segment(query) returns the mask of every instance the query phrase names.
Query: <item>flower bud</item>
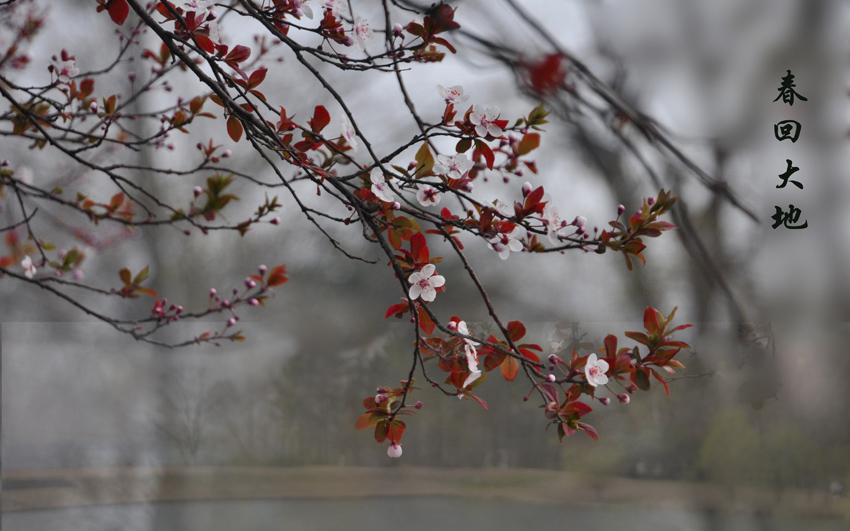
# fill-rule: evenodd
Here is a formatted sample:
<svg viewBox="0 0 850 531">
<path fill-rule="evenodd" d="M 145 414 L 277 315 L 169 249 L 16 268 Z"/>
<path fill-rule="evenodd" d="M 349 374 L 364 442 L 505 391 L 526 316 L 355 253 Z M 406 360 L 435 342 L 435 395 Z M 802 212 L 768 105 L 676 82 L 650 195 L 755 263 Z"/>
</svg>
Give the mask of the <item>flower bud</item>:
<svg viewBox="0 0 850 531">
<path fill-rule="evenodd" d="M 623 214 L 625 211 L 625 206 L 621 204 L 617 206 L 617 212 L 618 216 Z"/>
<path fill-rule="evenodd" d="M 457 324 L 455 321 L 451 321 L 447 324 L 447 328 L 451 331 L 455 331 L 457 328 Z"/>
<path fill-rule="evenodd" d="M 398 202 L 396 201 L 392 203 L 391 208 L 394 210 L 398 210 L 401 208 L 401 204 Z"/>
<path fill-rule="evenodd" d="M 221 156 L 223 158 L 228 158 L 232 155 L 232 151 L 229 149 L 223 152 Z"/>
<path fill-rule="evenodd" d="M 604 397 L 598 400 L 603 404 L 601 405 L 607 406 L 610 404 L 611 400 L 609 397 Z"/>
<path fill-rule="evenodd" d="M 85 274 L 83 270 L 81 269 L 76 269 L 73 274 L 74 279 L 77 280 L 81 280 L 84 278 Z"/>
<path fill-rule="evenodd" d="M 622 403 L 627 405 L 630 401 L 630 397 L 627 393 L 622 393 L 617 395 L 618 400 Z"/>
<path fill-rule="evenodd" d="M 652 206 L 655 202 L 655 198 L 653 197 L 649 197 L 647 200 L 647 204 L 650 206 Z"/>
<path fill-rule="evenodd" d="M 554 374 L 550 374 L 547 376 L 547 380 L 551 383 L 556 381 L 556 378 Z"/>
<path fill-rule="evenodd" d="M 632 384 L 630 384 L 626 387 L 626 391 L 631 394 L 633 394 L 637 389 L 636 385 Z"/>
<path fill-rule="evenodd" d="M 267 271 L 268 269 L 266 265 L 260 265 L 258 269 L 260 275 L 264 275 Z"/>
<path fill-rule="evenodd" d="M 576 216 L 576 217 L 571 224 L 572 225 L 579 227 L 583 227 L 587 221 L 585 217 L 581 216 Z"/>
<path fill-rule="evenodd" d="M 393 30 L 392 30 L 394 38 L 395 37 L 402 37 L 403 33 L 403 27 L 398 23 L 397 23 L 393 25 Z"/>
<path fill-rule="evenodd" d="M 211 288 L 209 292 L 210 296 L 211 297 L 215 297 L 217 294 L 217 292 L 215 288 Z"/>
<path fill-rule="evenodd" d="M 422 401 L 417 401 L 414 405 L 413 407 L 416 409 L 420 409 L 424 406 L 423 405 Z"/>
<path fill-rule="evenodd" d="M 527 196 L 532 192 L 533 188 L 530 182 L 525 182 L 522 186 L 522 193 L 523 197 Z"/>
<path fill-rule="evenodd" d="M 195 198 L 199 197 L 202 193 L 203 191 L 201 187 L 199 186 L 195 186 L 193 189 L 193 194 Z"/>
<path fill-rule="evenodd" d="M 275 217 L 269 222 L 273 225 L 279 225 L 281 221 L 279 217 Z"/>
<path fill-rule="evenodd" d="M 230 318 L 227 322 L 227 326 L 230 327 L 235 325 L 236 324 L 236 320 L 234 318 Z"/>
<path fill-rule="evenodd" d="M 461 189 L 468 193 L 472 193 L 473 189 L 474 186 L 472 182 L 465 182 Z"/>
<path fill-rule="evenodd" d="M 397 442 L 392 441 L 388 448 L 388 456 L 391 458 L 397 458 L 402 455 L 402 451 L 401 444 Z"/>
<path fill-rule="evenodd" d="M 128 75 L 128 79 L 129 79 L 131 83 L 135 81 L 136 75 L 134 72 L 130 72 Z"/>
<path fill-rule="evenodd" d="M 97 102 L 93 101 L 90 105 L 89 108 L 91 112 L 96 113 L 98 109 L 98 107 Z"/>
<path fill-rule="evenodd" d="M 247 288 L 252 289 L 256 287 L 256 282 L 252 279 L 249 278 L 245 280 L 245 284 Z"/>
<path fill-rule="evenodd" d="M 254 298 L 251 298 L 249 301 L 249 305 L 254 306 L 258 306 L 259 304 L 259 303 L 258 299 Z"/>
</svg>

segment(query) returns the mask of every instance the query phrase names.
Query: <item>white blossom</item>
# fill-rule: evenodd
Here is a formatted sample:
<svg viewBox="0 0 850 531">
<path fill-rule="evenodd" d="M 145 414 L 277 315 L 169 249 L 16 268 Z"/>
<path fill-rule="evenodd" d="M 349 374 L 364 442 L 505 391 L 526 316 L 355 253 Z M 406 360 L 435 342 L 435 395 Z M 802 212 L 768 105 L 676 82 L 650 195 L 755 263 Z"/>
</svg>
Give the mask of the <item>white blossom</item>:
<svg viewBox="0 0 850 531">
<path fill-rule="evenodd" d="M 609 364 L 604 360 L 598 360 L 597 355 L 594 353 L 588 357 L 585 367 L 585 376 L 589 384 L 594 387 L 607 384 L 608 378 L 605 373 L 609 370 Z"/>
</svg>

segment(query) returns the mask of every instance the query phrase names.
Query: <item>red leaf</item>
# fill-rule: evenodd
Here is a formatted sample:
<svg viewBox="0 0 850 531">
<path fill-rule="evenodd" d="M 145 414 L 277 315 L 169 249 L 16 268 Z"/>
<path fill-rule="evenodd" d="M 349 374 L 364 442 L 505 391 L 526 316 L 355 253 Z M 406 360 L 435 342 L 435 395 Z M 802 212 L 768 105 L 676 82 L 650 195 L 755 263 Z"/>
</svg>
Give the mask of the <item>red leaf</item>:
<svg viewBox="0 0 850 531">
<path fill-rule="evenodd" d="M 227 62 L 232 62 L 239 63 L 243 62 L 249 58 L 251 54 L 251 49 L 243 45 L 236 45 L 233 50 L 228 53 L 224 59 Z"/>
<path fill-rule="evenodd" d="M 389 435 L 390 439 L 396 442 L 400 442 L 406 427 L 405 423 L 403 421 L 395 419 L 389 427 Z"/>
<path fill-rule="evenodd" d="M 375 426 L 379 421 L 374 412 L 367 412 L 360 416 L 356 422 L 355 427 L 357 429 L 365 429 L 370 428 Z"/>
<path fill-rule="evenodd" d="M 467 396 L 469 396 L 478 402 L 484 409 L 488 409 L 487 402 L 482 399 L 470 393 L 466 393 Z"/>
<path fill-rule="evenodd" d="M 517 341 L 523 337 L 526 333 L 526 329 L 524 325 L 519 321 L 512 321 L 508 323 L 507 329 L 509 337 L 513 341 Z"/>
<path fill-rule="evenodd" d="M 308 121 L 311 127 L 312 132 L 317 133 L 321 132 L 324 127 L 330 123 L 330 116 L 328 112 L 324 106 L 319 105 L 315 109 L 313 119 Z"/>
<path fill-rule="evenodd" d="M 400 303 L 389 306 L 385 315 L 385 319 L 393 316 L 400 318 L 409 310 L 409 303 Z"/>
<path fill-rule="evenodd" d="M 252 72 L 248 80 L 248 86 L 250 89 L 254 89 L 262 83 L 266 76 L 268 68 L 261 68 L 253 72 Z"/>
<path fill-rule="evenodd" d="M 416 233 L 410 238 L 411 246 L 411 254 L 413 259 L 417 264 L 429 262 L 429 252 L 425 236 L 421 233 Z"/>
<path fill-rule="evenodd" d="M 431 335 L 435 328 L 435 324 L 430 317 L 423 307 L 419 307 L 418 313 L 419 319 L 418 318 L 419 326 L 427 335 Z"/>
<path fill-rule="evenodd" d="M 536 133 L 529 133 L 524 135 L 517 149 L 517 154 L 521 156 L 526 154 L 530 152 L 538 147 L 540 143 L 540 135 Z"/>
<path fill-rule="evenodd" d="M 120 26 L 124 24 L 129 13 L 129 6 L 126 0 L 112 0 L 109 4 L 107 10 L 113 22 Z"/>
<path fill-rule="evenodd" d="M 283 284 L 289 280 L 286 274 L 286 266 L 282 264 L 272 268 L 269 274 L 267 281 L 267 285 L 270 287 L 274 287 Z"/>
<path fill-rule="evenodd" d="M 650 307 L 646 307 L 644 315 L 644 325 L 646 329 L 650 335 L 659 332 L 659 327 L 658 318 L 656 310 Z"/>
<path fill-rule="evenodd" d="M 664 379 L 653 369 L 650 369 L 650 371 L 655 378 L 660 382 L 661 382 L 664 387 L 667 396 L 669 397 L 669 389 L 668 385 Z"/>
<path fill-rule="evenodd" d="M 241 123 L 235 116 L 231 115 L 227 121 L 227 131 L 229 135 L 234 142 L 238 142 L 241 138 L 243 131 L 243 127 Z"/>
<path fill-rule="evenodd" d="M 501 369 L 503 377 L 508 381 L 513 381 L 516 377 L 518 373 L 519 367 L 519 363 L 515 358 L 511 356 L 507 356 L 501 365 Z"/>
<path fill-rule="evenodd" d="M 598 441 L 598 434 L 595 428 L 588 424 L 581 422 L 577 422 L 576 427 L 581 430 L 588 434 L 593 440 Z"/>
<path fill-rule="evenodd" d="M 490 147 L 484 142 L 476 140 L 476 150 L 472 157 L 477 158 L 476 153 L 484 157 L 487 165 L 488 169 L 492 170 L 494 165 L 495 159 L 494 153 Z"/>
</svg>

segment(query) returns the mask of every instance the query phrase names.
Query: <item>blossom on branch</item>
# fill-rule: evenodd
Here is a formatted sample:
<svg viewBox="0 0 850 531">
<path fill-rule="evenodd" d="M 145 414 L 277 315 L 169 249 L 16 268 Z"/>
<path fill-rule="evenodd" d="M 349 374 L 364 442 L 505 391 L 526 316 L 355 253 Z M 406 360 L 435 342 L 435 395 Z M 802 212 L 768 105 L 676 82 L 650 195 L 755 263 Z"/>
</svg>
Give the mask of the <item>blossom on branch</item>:
<svg viewBox="0 0 850 531">
<path fill-rule="evenodd" d="M 499 253 L 500 259 L 507 260 L 511 252 L 519 252 L 523 249 L 523 245 L 519 239 L 527 236 L 527 232 L 522 227 L 516 226 L 509 234 L 501 233 L 489 240 L 488 246 Z"/>
<path fill-rule="evenodd" d="M 436 269 L 435 265 L 428 263 L 420 271 L 412 273 L 408 279 L 411 285 L 408 294 L 410 298 L 415 300 L 421 296 L 422 301 L 430 302 L 434 300 L 436 296 L 436 289 L 445 284 L 445 278 L 439 275 L 435 275 Z"/>
<path fill-rule="evenodd" d="M 558 245 L 560 242 L 558 236 L 566 236 L 565 232 L 567 225 L 565 221 L 560 216 L 557 207 L 551 206 L 548 204 L 544 207 L 543 214 L 547 227 L 547 235 L 550 241 L 554 245 Z"/>
<path fill-rule="evenodd" d="M 423 185 L 417 192 L 416 197 L 420 204 L 425 207 L 439 204 L 441 197 L 439 191 L 435 188 L 429 185 Z"/>
<path fill-rule="evenodd" d="M 340 118 L 340 127 L 341 135 L 351 147 L 352 151 L 357 152 L 358 146 L 356 135 L 356 132 L 351 122 L 346 114 L 342 114 Z"/>
<path fill-rule="evenodd" d="M 33 263 L 31 258 L 29 256 L 25 256 L 21 263 L 22 267 L 23 267 L 25 276 L 30 279 L 34 278 L 35 274 L 36 274 L 37 270 Z"/>
<path fill-rule="evenodd" d="M 473 111 L 469 117 L 470 122 L 475 126 L 475 131 L 478 136 L 485 137 L 488 133 L 495 137 L 502 135 L 503 131 L 499 126 L 494 123 L 498 118 L 500 114 L 499 108 L 495 106 L 484 108 L 479 105 L 473 105 Z"/>
<path fill-rule="evenodd" d="M 462 387 L 465 388 L 480 377 L 482 372 L 479 368 L 477 351 L 475 347 L 476 343 L 468 339 L 463 339 L 464 343 L 464 350 L 468 368 L 470 373 L 463 383 Z M 457 325 L 457 332 L 464 335 L 470 335 L 467 325 L 464 321 L 460 321 Z"/>
<path fill-rule="evenodd" d="M 384 202 L 391 202 L 394 200 L 394 196 L 393 192 L 387 183 L 383 174 L 379 168 L 374 168 L 370 173 L 370 179 L 372 183 L 371 190 L 374 195 Z"/>
<path fill-rule="evenodd" d="M 588 357 L 585 367 L 585 376 L 589 384 L 595 387 L 607 384 L 608 378 L 605 373 L 609 370 L 609 364 L 604 360 L 598 360 L 597 355 L 594 353 Z"/>
<path fill-rule="evenodd" d="M 447 88 L 438 84 L 437 86 L 437 90 L 440 96 L 449 104 L 455 104 L 464 102 L 469 99 L 469 95 L 463 94 L 463 87 L 460 85 L 453 86 Z"/>
<path fill-rule="evenodd" d="M 455 156 L 447 156 L 442 154 L 437 156 L 439 162 L 433 166 L 433 171 L 438 174 L 446 176 L 453 179 L 459 179 L 474 166 L 474 162 L 468 159 L 465 154 L 459 154 Z"/>
<path fill-rule="evenodd" d="M 69 83 L 71 79 L 79 74 L 80 70 L 76 66 L 75 60 L 71 59 L 60 61 L 54 59 L 51 63 L 58 78 L 59 82 L 65 83 Z"/>
<path fill-rule="evenodd" d="M 352 32 L 356 47 L 362 51 L 365 51 L 366 41 L 371 38 L 372 32 L 370 28 L 368 20 L 362 18 L 359 14 L 355 14 L 354 26 Z"/>
<path fill-rule="evenodd" d="M 400 442 L 393 441 L 388 445 L 388 449 L 387 453 L 390 458 L 399 458 L 402 454 L 402 448 Z"/>
</svg>

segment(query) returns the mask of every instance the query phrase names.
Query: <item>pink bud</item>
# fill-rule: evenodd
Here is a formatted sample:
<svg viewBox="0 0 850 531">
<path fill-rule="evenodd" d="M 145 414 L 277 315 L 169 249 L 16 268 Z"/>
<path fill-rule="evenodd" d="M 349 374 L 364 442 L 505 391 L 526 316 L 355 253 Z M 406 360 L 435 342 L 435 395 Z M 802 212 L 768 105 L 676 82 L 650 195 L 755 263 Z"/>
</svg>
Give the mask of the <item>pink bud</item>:
<svg viewBox="0 0 850 531">
<path fill-rule="evenodd" d="M 401 207 L 400 203 L 396 201 L 392 203 L 391 208 L 394 210 L 399 210 Z"/>
<path fill-rule="evenodd" d="M 604 397 L 598 400 L 605 406 L 607 406 L 610 404 L 611 400 L 609 397 Z"/>
<path fill-rule="evenodd" d="M 416 409 L 420 409 L 424 406 L 423 405 L 422 401 L 418 401 L 414 404 L 414 408 Z"/>
<path fill-rule="evenodd" d="M 249 301 L 249 305 L 254 306 L 258 306 L 259 304 L 259 303 L 258 299 L 254 298 L 251 298 Z"/>
<path fill-rule="evenodd" d="M 647 199 L 647 204 L 651 206 L 655 203 L 655 198 L 653 197 L 651 197 Z"/>
<path fill-rule="evenodd" d="M 281 221 L 279 217 L 275 217 L 269 222 L 273 225 L 279 225 Z"/>
<path fill-rule="evenodd" d="M 617 395 L 618 400 L 622 403 L 627 405 L 630 401 L 630 397 L 627 393 L 622 393 Z"/>
<path fill-rule="evenodd" d="M 223 152 L 221 156 L 223 158 L 228 158 L 232 155 L 232 151 L 229 149 Z"/>
<path fill-rule="evenodd" d="M 447 328 L 451 331 L 455 331 L 457 328 L 457 324 L 455 321 L 451 321 L 447 324 Z"/>
<path fill-rule="evenodd" d="M 397 23 L 393 25 L 393 36 L 396 37 L 401 37 L 403 34 L 403 27 L 398 23 Z"/>
<path fill-rule="evenodd" d="M 571 224 L 578 227 L 583 227 L 587 221 L 585 217 L 581 216 L 576 216 L 576 217 Z"/>
<path fill-rule="evenodd" d="M 91 112 L 96 113 L 98 109 L 98 107 L 97 102 L 92 101 L 89 107 Z"/>
<path fill-rule="evenodd" d="M 128 79 L 129 79 L 131 83 L 135 81 L 136 75 L 134 72 L 130 72 L 128 75 Z"/>
<path fill-rule="evenodd" d="M 267 271 L 268 270 L 267 266 L 263 265 L 260 265 L 259 267 L 259 271 L 260 275 L 264 275 Z"/>
<path fill-rule="evenodd" d="M 397 442 L 392 441 L 388 448 L 388 456 L 391 458 L 397 458 L 402 455 L 402 451 L 401 444 Z"/>
<path fill-rule="evenodd" d="M 199 186 L 195 186 L 193 189 L 193 194 L 195 198 L 199 197 L 202 193 L 203 191 L 201 187 Z"/>
<path fill-rule="evenodd" d="M 217 292 L 215 288 L 211 288 L 209 293 L 210 295 L 210 297 L 215 297 L 217 293 Z"/>
<path fill-rule="evenodd" d="M 618 204 L 617 210 L 618 216 L 623 214 L 625 211 L 625 206 L 621 204 L 619 206 Z"/>
<path fill-rule="evenodd" d="M 256 282 L 252 279 L 249 278 L 245 280 L 245 285 L 250 289 L 252 289 L 256 287 Z"/>
<path fill-rule="evenodd" d="M 554 374 L 550 374 L 547 376 L 547 380 L 550 382 L 555 382 L 556 380 L 556 378 Z"/>
<path fill-rule="evenodd" d="M 234 318 L 230 318 L 227 322 L 227 326 L 230 327 L 234 326 L 236 324 L 236 320 Z"/>
<path fill-rule="evenodd" d="M 467 182 L 462 186 L 462 190 L 470 194 L 473 190 L 473 186 L 474 186 L 472 182 Z"/>
<path fill-rule="evenodd" d="M 85 274 L 83 270 L 81 269 L 76 269 L 73 274 L 74 279 L 78 280 L 82 280 L 84 278 Z"/>
<path fill-rule="evenodd" d="M 533 188 L 530 182 L 525 182 L 522 186 L 522 193 L 523 197 L 527 196 L 532 192 Z"/>
</svg>

